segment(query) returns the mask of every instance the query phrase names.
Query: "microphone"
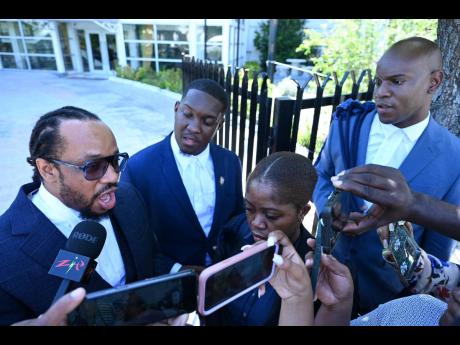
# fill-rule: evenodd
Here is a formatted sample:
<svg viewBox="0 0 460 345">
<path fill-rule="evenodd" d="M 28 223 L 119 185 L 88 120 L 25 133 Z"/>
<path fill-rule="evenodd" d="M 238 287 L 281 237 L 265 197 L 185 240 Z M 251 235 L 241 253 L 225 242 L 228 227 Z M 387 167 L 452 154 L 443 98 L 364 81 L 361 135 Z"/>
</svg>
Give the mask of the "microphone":
<svg viewBox="0 0 460 345">
<path fill-rule="evenodd" d="M 61 297 L 65 294 L 71 281 L 87 283 L 95 269 L 97 264 L 95 260 L 100 254 L 105 242 L 107 233 L 104 227 L 100 224 L 94 221 L 85 220 L 77 224 L 71 233 L 66 243 L 65 248 L 60 250 L 48 273 L 63 279 L 52 303 L 53 304 Z"/>
</svg>

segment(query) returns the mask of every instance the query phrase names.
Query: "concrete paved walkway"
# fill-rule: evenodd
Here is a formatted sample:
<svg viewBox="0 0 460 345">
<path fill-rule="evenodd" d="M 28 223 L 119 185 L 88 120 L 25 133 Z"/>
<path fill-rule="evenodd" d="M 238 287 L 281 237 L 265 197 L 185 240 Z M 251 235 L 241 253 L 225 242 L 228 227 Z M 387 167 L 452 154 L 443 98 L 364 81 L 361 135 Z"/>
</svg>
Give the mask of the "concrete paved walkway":
<svg viewBox="0 0 460 345">
<path fill-rule="evenodd" d="M 25 159 L 29 156 L 28 146 L 31 130 L 39 117 L 49 111 L 68 105 L 80 107 L 95 113 L 111 127 L 117 140 L 120 151 L 126 151 L 131 155 L 143 148 L 162 139 L 173 130 L 174 116 L 173 108 L 175 101 L 180 99 L 180 95 L 150 86 L 117 78 L 103 79 L 80 79 L 69 76 L 61 76 L 53 72 L 41 71 L 0 70 L 0 215 L 4 212 L 14 199 L 20 186 L 31 181 L 32 169 Z"/>
</svg>

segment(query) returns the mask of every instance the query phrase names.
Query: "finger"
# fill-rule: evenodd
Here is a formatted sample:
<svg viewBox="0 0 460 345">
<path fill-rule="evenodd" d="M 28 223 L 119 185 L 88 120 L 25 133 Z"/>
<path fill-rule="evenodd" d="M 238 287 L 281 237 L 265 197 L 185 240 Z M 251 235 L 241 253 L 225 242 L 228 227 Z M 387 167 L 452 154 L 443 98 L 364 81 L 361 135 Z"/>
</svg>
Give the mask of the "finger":
<svg viewBox="0 0 460 345">
<path fill-rule="evenodd" d="M 373 174 L 373 175 L 385 177 L 398 175 L 399 170 L 391 167 L 374 164 L 367 164 L 365 165 L 357 166 L 341 172 L 336 176 L 344 176 L 345 178 L 351 175 L 358 174 Z"/>
<path fill-rule="evenodd" d="M 304 265 L 302 260 L 299 261 L 303 264 L 294 264 L 292 260 L 285 258 L 284 259 L 281 255 L 275 254 L 273 260 L 273 261 L 277 267 L 277 268 L 287 272 L 293 277 L 297 279 L 302 278 L 304 274 L 306 269 Z"/>
<path fill-rule="evenodd" d="M 313 249 L 311 250 L 315 250 L 316 244 L 316 240 L 314 238 L 311 238 L 307 239 L 307 245 L 311 248 Z"/>
<path fill-rule="evenodd" d="M 43 316 L 38 319 L 39 323 L 45 325 L 59 325 L 66 322 L 67 315 L 77 307 L 83 300 L 86 293 L 84 288 L 78 288 L 63 296 L 44 313 Z"/>
<path fill-rule="evenodd" d="M 183 326 L 185 325 L 188 318 L 188 314 L 182 314 L 177 317 L 169 319 L 168 320 L 168 324 L 171 326 Z"/>
<path fill-rule="evenodd" d="M 458 303 L 460 303 L 460 288 L 456 288 L 452 291 L 451 296 L 451 298 L 457 302 Z"/>
<path fill-rule="evenodd" d="M 411 222 L 406 221 L 404 225 L 406 228 L 410 237 L 413 237 L 413 227 L 411 223 Z"/>
<path fill-rule="evenodd" d="M 390 201 L 389 197 L 391 193 L 389 193 L 395 185 L 395 181 L 389 181 L 389 179 L 374 175 L 368 174 L 352 174 L 336 179 L 331 179 L 332 184 L 338 189 L 350 192 L 366 200 L 379 204 L 388 205 Z"/>
<path fill-rule="evenodd" d="M 279 230 L 276 230 L 271 232 L 270 233 L 267 240 L 267 242 L 275 241 L 274 242 L 274 243 L 278 243 L 282 245 L 284 247 L 292 247 L 292 244 L 289 239 L 285 233 Z"/>
<path fill-rule="evenodd" d="M 328 269 L 330 272 L 340 276 L 346 276 L 350 275 L 350 273 L 348 267 L 339 262 L 336 258 L 331 255 L 322 254 L 321 257 L 321 265 Z"/>
<path fill-rule="evenodd" d="M 266 289 L 265 288 L 265 284 L 263 284 L 259 286 L 258 289 L 258 298 L 262 297 L 265 293 Z"/>
<path fill-rule="evenodd" d="M 377 233 L 380 238 L 380 239 L 383 244 L 383 241 L 388 241 L 389 237 L 389 225 L 385 225 L 377 228 Z"/>
<path fill-rule="evenodd" d="M 244 245 L 241 247 L 241 251 L 244 251 L 252 247 L 254 245 Z"/>
<path fill-rule="evenodd" d="M 311 270 L 313 266 L 314 262 L 314 253 L 313 251 L 309 251 L 305 256 L 305 265 L 307 269 L 309 274 L 311 273 Z"/>
<path fill-rule="evenodd" d="M 283 257 L 286 258 L 288 257 L 291 258 L 294 256 L 298 256 L 298 255 L 294 247 L 285 233 L 279 230 L 277 230 L 270 232 L 270 233 L 267 240 L 267 244 L 273 243 L 278 243 L 283 247 L 282 254 Z M 299 256 L 299 260 L 303 262 L 301 258 Z"/>
</svg>

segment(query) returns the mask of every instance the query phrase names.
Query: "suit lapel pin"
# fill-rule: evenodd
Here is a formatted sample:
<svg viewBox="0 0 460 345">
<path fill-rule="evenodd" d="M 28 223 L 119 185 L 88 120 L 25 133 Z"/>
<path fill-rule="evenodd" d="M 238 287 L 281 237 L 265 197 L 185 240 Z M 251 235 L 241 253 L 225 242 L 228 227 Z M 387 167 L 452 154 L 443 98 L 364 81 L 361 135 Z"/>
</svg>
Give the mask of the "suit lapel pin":
<svg viewBox="0 0 460 345">
<path fill-rule="evenodd" d="M 220 176 L 219 180 L 220 186 L 223 186 L 225 180 L 223 176 Z"/>
</svg>

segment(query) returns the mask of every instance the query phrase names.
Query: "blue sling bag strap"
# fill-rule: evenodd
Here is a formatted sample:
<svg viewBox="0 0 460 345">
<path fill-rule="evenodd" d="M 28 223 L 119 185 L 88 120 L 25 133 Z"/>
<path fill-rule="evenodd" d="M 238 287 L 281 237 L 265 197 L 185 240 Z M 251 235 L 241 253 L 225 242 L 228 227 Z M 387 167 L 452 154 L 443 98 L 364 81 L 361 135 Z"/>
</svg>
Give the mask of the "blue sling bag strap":
<svg viewBox="0 0 460 345">
<path fill-rule="evenodd" d="M 338 121 L 338 126 L 341 150 L 344 168 L 347 170 L 357 165 L 359 141 L 361 128 L 366 115 L 372 112 L 375 108 L 375 103 L 369 101 L 362 103 L 359 101 L 350 98 L 338 106 L 334 115 L 335 119 Z M 359 283 L 357 277 L 357 268 L 354 262 L 344 263 L 349 267 L 355 287 L 354 292 L 354 300 L 352 313 L 354 318 L 358 315 L 359 301 L 359 295 L 357 294 Z M 359 211 L 359 206 L 356 199 L 350 192 L 342 193 L 342 205 L 350 205 L 348 213 L 354 210 Z M 353 117 L 356 117 L 352 129 L 350 134 L 350 122 Z"/>
<path fill-rule="evenodd" d="M 347 170 L 356 166 L 357 162 L 358 151 L 360 132 L 365 116 L 375 109 L 375 103 L 369 101 L 362 103 L 360 101 L 349 98 L 338 106 L 334 114 L 334 118 L 337 120 L 340 140 L 340 147 L 344 166 Z M 350 193 L 344 193 L 345 202 L 344 205 L 352 205 L 355 210 L 359 209 L 355 199 L 354 199 Z M 350 134 L 350 123 L 352 117 L 356 117 L 352 129 Z"/>
</svg>

